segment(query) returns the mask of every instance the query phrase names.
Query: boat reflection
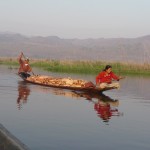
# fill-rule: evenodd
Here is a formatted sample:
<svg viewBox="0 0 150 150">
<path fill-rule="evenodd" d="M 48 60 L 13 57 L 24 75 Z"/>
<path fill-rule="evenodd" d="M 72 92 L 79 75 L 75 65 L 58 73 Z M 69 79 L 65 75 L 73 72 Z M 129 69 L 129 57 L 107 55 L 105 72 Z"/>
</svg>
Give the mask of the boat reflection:
<svg viewBox="0 0 150 150">
<path fill-rule="evenodd" d="M 114 116 L 122 116 L 122 112 L 121 114 L 118 110 L 119 104 L 119 100 L 117 100 L 110 98 L 110 97 L 103 94 L 102 93 L 100 94 L 91 93 L 74 91 L 64 89 L 45 87 L 36 85 L 31 89 L 38 92 L 49 93 L 56 95 L 68 97 L 74 98 L 82 100 L 87 100 L 93 104 L 94 104 L 94 109 L 96 112 L 98 117 L 104 122 L 108 123 L 110 119 Z M 23 104 L 27 103 L 28 98 L 31 92 L 30 87 L 31 84 L 29 83 L 25 83 L 24 81 L 20 81 L 19 83 L 18 81 L 18 100 L 17 98 L 18 109 L 21 109 L 22 105 Z"/>
</svg>

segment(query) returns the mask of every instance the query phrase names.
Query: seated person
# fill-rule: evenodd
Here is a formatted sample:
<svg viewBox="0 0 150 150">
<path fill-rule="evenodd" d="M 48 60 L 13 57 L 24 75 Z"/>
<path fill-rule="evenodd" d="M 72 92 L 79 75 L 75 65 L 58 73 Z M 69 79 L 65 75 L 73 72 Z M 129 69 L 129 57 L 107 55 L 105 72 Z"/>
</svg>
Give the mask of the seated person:
<svg viewBox="0 0 150 150">
<path fill-rule="evenodd" d="M 104 88 L 109 88 L 107 87 L 115 88 L 119 88 L 120 86 L 118 82 L 116 82 L 112 83 L 112 80 L 120 81 L 119 80 L 123 77 L 117 76 L 112 72 L 112 66 L 108 65 L 106 65 L 105 69 L 96 76 L 96 85 L 103 89 Z"/>
</svg>

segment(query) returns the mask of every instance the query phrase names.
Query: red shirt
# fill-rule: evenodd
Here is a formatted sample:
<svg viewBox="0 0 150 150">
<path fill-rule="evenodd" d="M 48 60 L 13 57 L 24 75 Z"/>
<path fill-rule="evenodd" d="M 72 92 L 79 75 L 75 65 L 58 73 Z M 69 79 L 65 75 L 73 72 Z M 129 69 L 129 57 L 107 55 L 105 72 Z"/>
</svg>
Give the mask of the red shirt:
<svg viewBox="0 0 150 150">
<path fill-rule="evenodd" d="M 112 81 L 112 79 L 117 80 L 119 80 L 119 77 L 117 76 L 112 72 L 109 73 L 109 75 L 106 71 L 102 71 L 102 72 L 97 75 L 99 76 L 96 76 L 96 84 L 99 83 L 111 83 Z"/>
</svg>

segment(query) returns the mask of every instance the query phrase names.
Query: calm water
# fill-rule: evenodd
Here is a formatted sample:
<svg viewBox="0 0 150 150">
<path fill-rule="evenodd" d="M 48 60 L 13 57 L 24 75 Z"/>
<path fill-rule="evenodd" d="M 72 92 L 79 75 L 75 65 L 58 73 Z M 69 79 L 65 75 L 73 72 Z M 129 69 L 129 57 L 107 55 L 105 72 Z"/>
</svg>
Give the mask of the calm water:
<svg viewBox="0 0 150 150">
<path fill-rule="evenodd" d="M 149 150 L 150 148 L 150 121 L 149 117 L 150 111 L 150 78 L 134 77 L 128 77 L 120 82 L 121 86 L 120 90 L 115 90 L 104 92 L 103 95 L 89 95 L 86 93 L 78 93 L 71 91 L 45 87 L 25 83 L 16 75 L 17 69 L 8 69 L 8 67 L 0 66 L 0 123 L 2 124 L 12 133 L 32 150 L 100 150 L 98 149 L 105 150 Z M 60 77 L 64 76 L 94 81 L 94 76 L 58 74 L 54 74 L 46 72 L 42 72 L 41 70 L 34 70 L 39 74 L 51 75 Z"/>
</svg>

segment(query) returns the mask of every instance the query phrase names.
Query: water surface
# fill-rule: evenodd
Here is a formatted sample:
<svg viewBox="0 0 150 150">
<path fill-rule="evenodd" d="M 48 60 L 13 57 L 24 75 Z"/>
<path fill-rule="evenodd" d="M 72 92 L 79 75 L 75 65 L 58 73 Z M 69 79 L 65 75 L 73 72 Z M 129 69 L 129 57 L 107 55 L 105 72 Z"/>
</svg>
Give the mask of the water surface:
<svg viewBox="0 0 150 150">
<path fill-rule="evenodd" d="M 95 150 L 102 149 L 113 150 L 111 149 L 120 150 L 149 150 L 150 148 L 149 140 L 150 136 L 150 121 L 149 117 L 150 111 L 150 92 L 149 88 L 150 82 L 150 78 L 138 77 L 128 77 L 120 82 L 121 86 L 120 90 L 113 90 L 105 92 L 101 95 L 97 95 L 78 92 L 47 87 L 44 87 L 23 82 L 16 74 L 17 70 L 15 69 L 10 69 L 4 66 L 0 66 L 0 123 L 2 124 L 11 132 L 32 150 L 78 150 Z M 34 70 L 35 73 L 63 77 L 69 77 L 94 81 L 95 76 L 66 74 L 61 74 L 46 72 L 39 70 Z"/>
</svg>

